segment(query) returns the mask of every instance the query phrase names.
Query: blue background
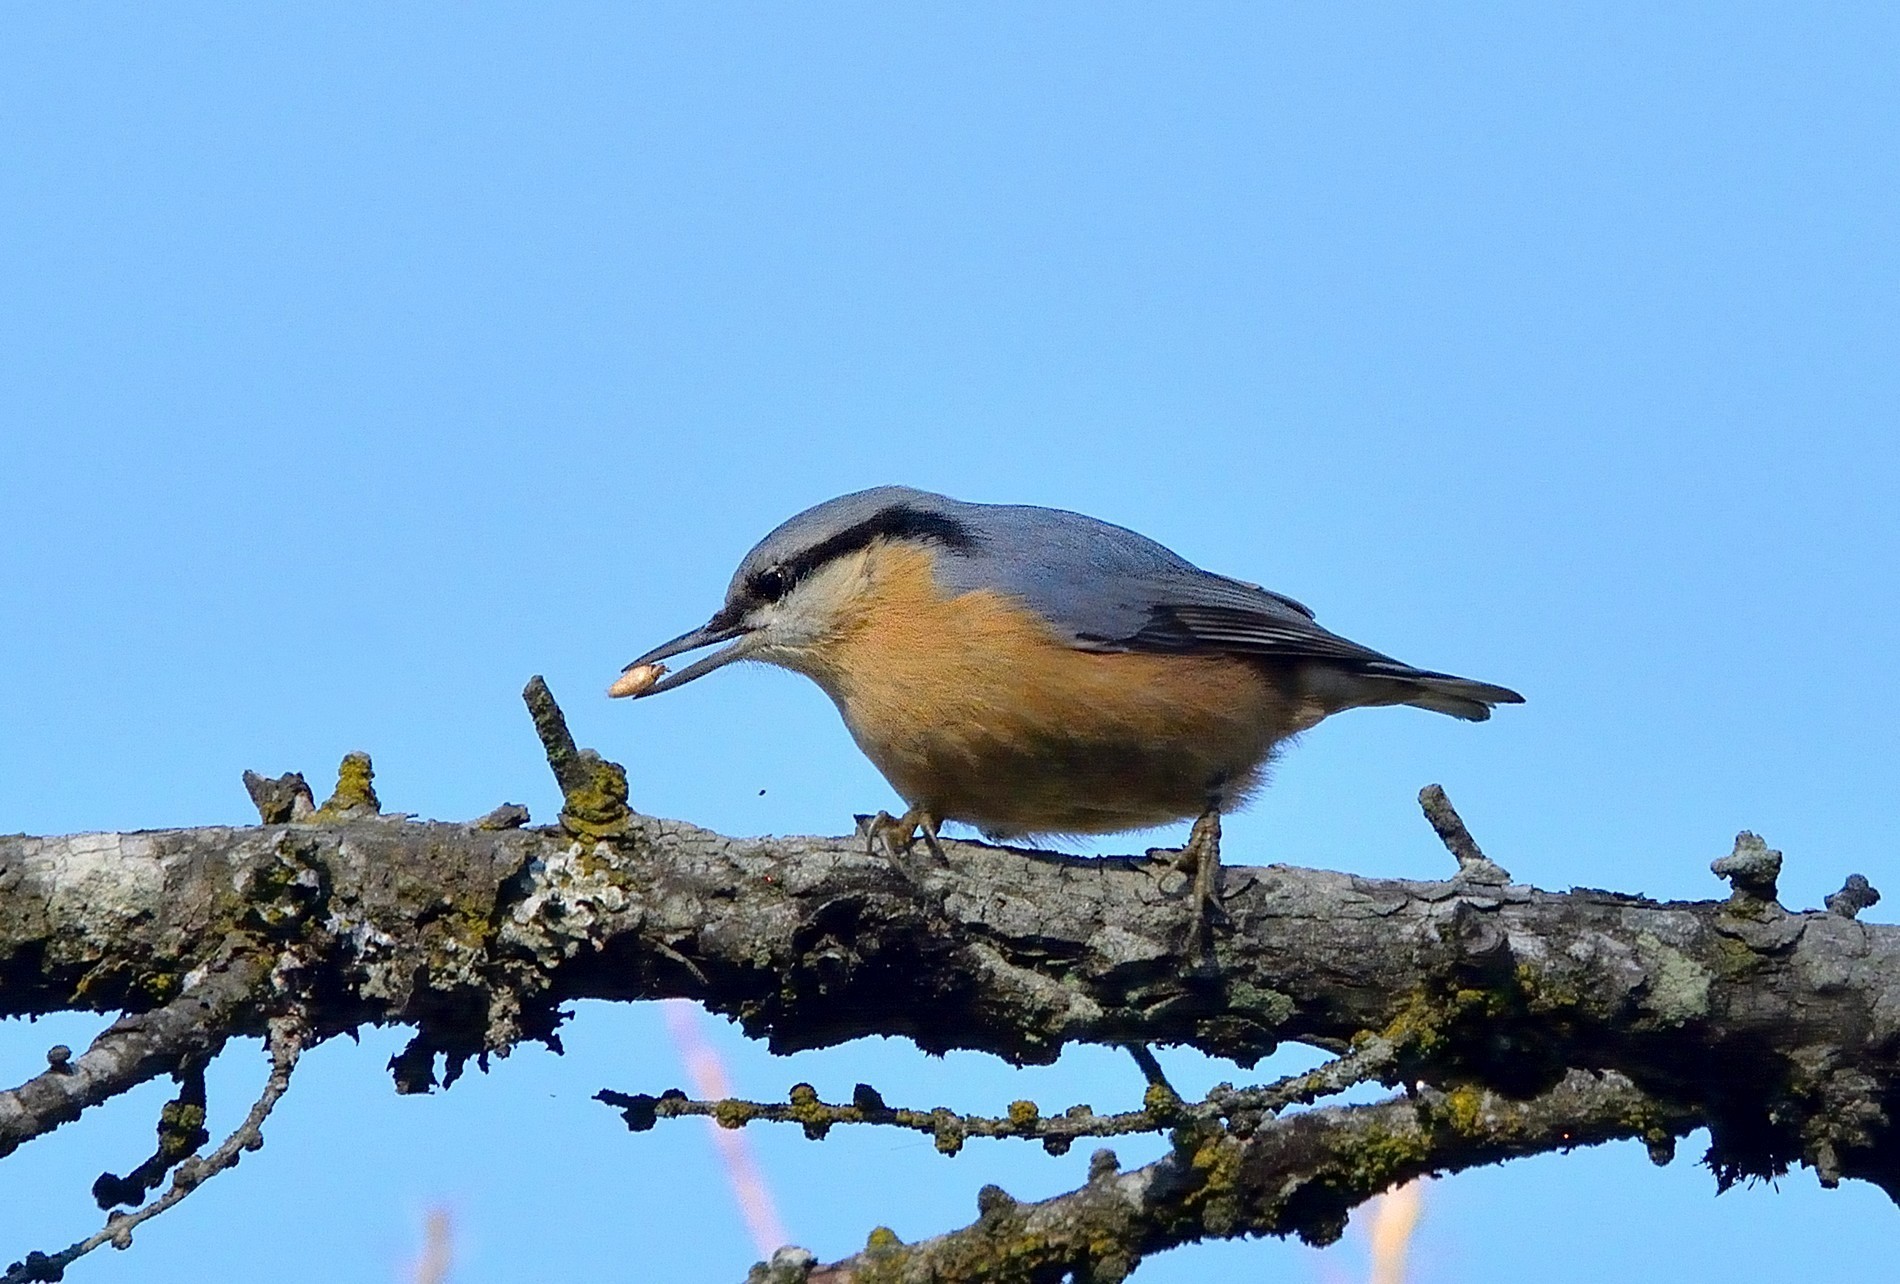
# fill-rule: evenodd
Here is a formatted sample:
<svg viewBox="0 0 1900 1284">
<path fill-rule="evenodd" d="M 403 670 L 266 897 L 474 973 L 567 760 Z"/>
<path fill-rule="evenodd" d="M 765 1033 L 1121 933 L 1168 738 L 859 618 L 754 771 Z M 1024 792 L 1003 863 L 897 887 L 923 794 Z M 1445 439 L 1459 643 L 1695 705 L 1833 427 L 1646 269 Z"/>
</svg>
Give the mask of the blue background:
<svg viewBox="0 0 1900 1284">
<path fill-rule="evenodd" d="M 1811 906 L 1854 870 L 1900 892 L 1894 773 L 1900 287 L 1900 21 L 1888 5 L 1460 6 L 483 6 L 11 6 L 0 17 L 0 828 L 40 833 L 245 822 L 240 770 L 304 770 L 322 790 L 344 750 L 371 750 L 386 807 L 455 819 L 514 798 L 548 820 L 558 803 L 517 692 L 545 672 L 583 741 L 628 764 L 636 806 L 734 832 L 836 832 L 892 798 L 814 687 L 787 674 L 739 669 L 635 707 L 600 695 L 627 658 L 706 618 L 738 557 L 768 526 L 820 498 L 880 481 L 1080 509 L 1148 532 L 1199 563 L 1293 593 L 1343 633 L 1416 662 L 1517 686 L 1531 701 L 1479 728 L 1403 709 L 1343 716 L 1310 734 L 1228 836 L 1229 857 L 1426 876 L 1448 865 L 1413 803 L 1419 785 L 1442 780 L 1488 850 L 1523 880 L 1702 898 L 1722 891 L 1706 867 L 1746 825 L 1788 853 L 1783 900 Z M 591 1093 L 658 1089 L 683 1076 L 654 1009 L 582 1007 L 562 1059 L 530 1048 L 432 1098 L 396 1098 L 382 1070 L 400 1031 L 314 1051 L 256 1155 L 72 1279 L 396 1280 L 433 1202 L 456 1211 L 458 1279 L 739 1279 L 754 1255 L 697 1123 L 631 1136 Z M 1866 1185 L 1822 1193 L 1809 1172 L 1716 1198 L 1693 1139 L 1667 1170 L 1630 1144 L 1465 1175 L 1430 1188 L 1413 1280 L 1890 1279 L 1895 1210 Z M 909 1238 L 969 1222 L 985 1180 L 1027 1199 L 1075 1185 L 1087 1160 L 979 1142 L 952 1161 L 909 1134 L 753 1134 L 793 1238 L 832 1258 L 884 1221 Z M 719 1025 L 739 1089 L 769 1096 L 804 1078 L 834 1096 L 862 1077 L 911 1105 L 1132 1104 L 1141 1084 L 1125 1056 L 1086 1048 L 1043 1071 L 877 1043 L 776 1060 Z M 90 1178 L 144 1155 L 165 1085 L 154 1085 L 0 1165 L 0 1262 L 91 1230 Z M 1144 1266 L 1142 1280 L 1360 1279 L 1362 1244 L 1320 1252 L 1271 1241 L 1182 1250 Z M 97 1019 L 0 1024 L 0 1079 L 32 1074 L 49 1042 L 85 1043 Z M 236 1122 L 264 1069 L 253 1045 L 216 1068 L 213 1129 Z M 1185 1090 L 1233 1071 L 1163 1050 Z"/>
</svg>

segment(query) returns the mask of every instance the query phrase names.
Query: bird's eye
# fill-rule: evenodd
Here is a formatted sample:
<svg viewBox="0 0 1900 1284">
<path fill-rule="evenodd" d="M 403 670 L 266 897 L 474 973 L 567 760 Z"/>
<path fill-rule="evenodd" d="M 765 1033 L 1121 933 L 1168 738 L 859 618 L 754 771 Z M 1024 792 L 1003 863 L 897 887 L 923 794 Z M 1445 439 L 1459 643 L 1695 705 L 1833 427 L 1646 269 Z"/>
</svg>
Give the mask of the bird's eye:
<svg viewBox="0 0 1900 1284">
<path fill-rule="evenodd" d="M 756 596 L 765 601 L 775 601 L 782 597 L 790 586 L 790 577 L 783 567 L 769 567 L 754 577 L 752 586 Z"/>
</svg>

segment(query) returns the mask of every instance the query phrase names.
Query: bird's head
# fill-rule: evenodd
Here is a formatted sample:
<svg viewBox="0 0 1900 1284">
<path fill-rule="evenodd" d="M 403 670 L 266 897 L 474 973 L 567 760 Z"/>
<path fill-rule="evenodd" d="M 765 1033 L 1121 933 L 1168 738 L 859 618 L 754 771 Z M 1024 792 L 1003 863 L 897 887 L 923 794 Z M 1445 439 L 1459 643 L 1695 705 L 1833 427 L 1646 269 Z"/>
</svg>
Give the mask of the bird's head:
<svg viewBox="0 0 1900 1284">
<path fill-rule="evenodd" d="M 956 510 L 967 507 L 941 496 L 904 487 L 888 486 L 841 496 L 802 512 L 772 531 L 747 554 L 731 579 L 723 605 L 705 624 L 651 650 L 630 663 L 609 693 L 639 697 L 671 690 L 737 660 L 758 660 L 809 673 L 816 667 L 816 655 L 847 618 L 865 608 L 871 582 L 866 573 L 869 552 L 879 544 L 911 541 L 965 552 L 976 543 L 975 532 Z M 718 644 L 721 648 L 661 678 L 660 661 Z"/>
</svg>

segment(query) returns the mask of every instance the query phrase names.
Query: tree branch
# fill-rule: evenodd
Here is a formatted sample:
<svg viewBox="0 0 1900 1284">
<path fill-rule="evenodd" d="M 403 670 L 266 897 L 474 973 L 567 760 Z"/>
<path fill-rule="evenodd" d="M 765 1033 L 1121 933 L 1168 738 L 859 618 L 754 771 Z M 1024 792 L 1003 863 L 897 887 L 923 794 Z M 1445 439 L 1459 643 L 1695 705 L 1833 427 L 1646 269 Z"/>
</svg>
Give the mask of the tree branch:
<svg viewBox="0 0 1900 1284">
<path fill-rule="evenodd" d="M 1853 1175 L 1900 1192 L 1900 1144 L 1888 1103 L 1900 1090 L 1900 929 L 1854 918 L 1877 894 L 1853 878 L 1825 912 L 1790 913 L 1775 898 L 1781 855 L 1746 833 L 1716 868 L 1734 884 L 1728 899 L 1670 904 L 1594 890 L 1550 893 L 1504 881 L 1438 790 L 1421 800 L 1461 866 L 1448 880 L 1388 880 L 1282 866 L 1223 868 L 1218 893 L 1231 929 L 1196 949 L 1184 875 L 1144 856 L 1084 858 L 949 841 L 947 862 L 904 874 L 856 838 L 737 839 L 631 811 L 622 768 L 574 745 L 551 695 L 537 679 L 525 694 L 565 798 L 559 826 L 528 828 L 523 810 L 507 805 L 468 825 L 382 815 L 366 755 L 345 758 L 333 797 L 314 810 L 299 776 L 251 780 L 261 814 L 299 818 L 261 826 L 0 840 L 0 1017 L 73 1009 L 126 1012 L 84 1055 L 0 1096 L 0 1140 L 15 1146 L 123 1089 L 296 1014 L 315 1042 L 367 1023 L 409 1023 L 417 1034 L 393 1065 L 399 1089 L 420 1091 L 528 1038 L 556 1045 L 564 1005 L 576 999 L 699 999 L 784 1053 L 873 1034 L 907 1037 L 929 1052 L 977 1048 L 1020 1063 L 1052 1061 L 1069 1042 L 1187 1044 L 1248 1067 L 1288 1039 L 1343 1053 L 1383 1039 L 1394 1058 L 1380 1073 L 1456 1104 L 1477 1091 L 1505 1131 L 1434 1146 L 1415 1162 L 1431 1168 L 1563 1138 L 1555 1109 L 1576 1107 L 1570 1138 L 1587 1137 L 1604 1110 L 1641 1101 L 1643 1133 L 1691 1120 L 1711 1130 L 1710 1162 L 1722 1184 L 1808 1162 L 1828 1184 Z M 1217 1111 L 1181 1126 L 1219 1128 L 1257 1151 L 1267 1137 L 1351 1138 L 1363 1115 L 1313 1111 L 1240 1137 L 1247 1120 Z M 1602 1099 L 1577 1084 L 1619 1085 Z"/>
<path fill-rule="evenodd" d="M 49 1069 L 17 1088 L 0 1093 L 0 1158 L 25 1142 L 77 1118 L 85 1110 L 160 1075 L 174 1071 L 188 1058 L 204 1062 L 217 1054 L 229 1037 L 237 1015 L 268 968 L 251 958 L 237 958 L 188 982 L 179 998 L 163 1007 L 122 1017 L 102 1032 L 75 1062 L 63 1046 L 49 1050 Z"/>
<path fill-rule="evenodd" d="M 1065 1154 L 1077 1140 L 1166 1131 L 1186 1124 L 1239 1122 L 1244 1128 L 1261 1118 L 1371 1080 L 1388 1078 L 1396 1065 L 1397 1049 L 1390 1041 L 1373 1035 L 1352 1052 L 1311 1070 L 1259 1087 L 1236 1089 L 1230 1084 L 1217 1085 L 1200 1103 L 1184 1103 L 1163 1080 L 1151 1081 L 1141 1110 L 1101 1115 L 1086 1106 L 1074 1106 L 1056 1115 L 1045 1115 L 1033 1101 L 1014 1101 L 1005 1116 L 989 1117 L 958 1113 L 942 1107 L 923 1110 L 890 1107 L 870 1085 L 858 1084 L 850 1104 L 823 1103 L 809 1084 L 793 1085 L 788 1104 L 736 1100 L 696 1101 L 675 1090 L 657 1097 L 603 1090 L 596 1099 L 620 1109 L 631 1131 L 646 1131 L 659 1119 L 699 1116 L 713 1119 L 724 1128 L 739 1128 L 756 1121 L 800 1123 L 809 1139 L 820 1140 L 838 1123 L 895 1127 L 933 1135 L 939 1152 L 954 1155 L 969 1137 L 1016 1138 L 1039 1141 L 1050 1154 Z"/>
<path fill-rule="evenodd" d="M 753 1270 L 753 1284 L 1051 1284 L 1072 1277 L 1080 1284 L 1114 1284 L 1152 1253 L 1205 1238 L 1290 1233 L 1321 1245 L 1337 1238 L 1353 1205 L 1412 1178 L 1631 1136 L 1678 1135 L 1694 1125 L 1690 1115 L 1666 1111 L 1621 1074 L 1572 1071 L 1549 1089 L 1526 1101 L 1468 1088 L 1447 1094 L 1428 1089 L 1373 1105 L 1319 1108 L 1266 1124 L 1250 1135 L 1204 1125 L 1177 1129 L 1171 1153 L 1151 1165 L 1120 1174 L 1110 1153 L 1099 1151 L 1087 1186 L 1037 1204 L 1019 1204 L 993 1185 L 978 1195 L 979 1219 L 970 1227 L 910 1245 L 881 1229 L 859 1255 L 817 1268 L 797 1249 Z"/>
<path fill-rule="evenodd" d="M 1287 1038 L 1341 1051 L 1360 1031 L 1417 1032 L 1404 1073 L 1531 1093 L 1572 1066 L 1623 1070 L 1648 1089 L 1708 1110 L 1728 1176 L 1821 1160 L 1822 1173 L 1893 1181 L 1883 1094 L 1894 1081 L 1900 1033 L 1900 931 L 1823 912 L 1796 914 L 1756 897 L 1672 905 L 1590 890 L 1558 894 L 1467 881 L 1380 880 L 1286 867 L 1225 869 L 1223 898 L 1236 927 L 1217 941 L 1211 969 L 1183 949 L 1179 877 L 1140 857 L 1078 858 L 952 841 L 949 863 L 911 882 L 852 839 L 732 839 L 676 822 L 630 814 L 620 836 L 592 841 L 555 829 L 492 829 L 373 816 L 332 823 L 0 841 L 0 1015 L 119 1006 L 138 1011 L 225 959 L 233 935 L 262 951 L 295 950 L 308 972 L 311 1020 L 320 1038 L 369 1022 L 416 1024 L 418 1036 L 399 1066 L 406 1088 L 428 1087 L 440 1055 L 448 1071 L 526 1038 L 553 1039 L 564 1001 L 579 998 L 699 998 L 784 1052 L 875 1034 L 907 1036 L 929 1051 L 978 1048 L 1021 1062 L 1049 1062 L 1068 1041 L 1184 1043 L 1248 1065 Z M 274 1000 L 256 987 L 225 1033 L 259 1034 Z M 162 1073 L 169 1057 L 114 1078 Z"/>
<path fill-rule="evenodd" d="M 35 1281 L 58 1282 L 72 1262 L 110 1241 L 118 1249 L 130 1247 L 134 1228 L 177 1204 L 211 1177 L 236 1165 L 243 1153 L 263 1146 L 262 1124 L 287 1089 L 290 1078 L 307 1043 L 308 1031 L 295 1015 L 273 1018 L 266 1041 L 273 1067 L 262 1092 L 239 1127 L 203 1160 L 186 1158 L 175 1167 L 171 1186 L 162 1196 L 136 1211 L 110 1213 L 103 1228 L 55 1254 L 31 1252 L 0 1277 L 0 1284 L 30 1284 Z"/>
</svg>

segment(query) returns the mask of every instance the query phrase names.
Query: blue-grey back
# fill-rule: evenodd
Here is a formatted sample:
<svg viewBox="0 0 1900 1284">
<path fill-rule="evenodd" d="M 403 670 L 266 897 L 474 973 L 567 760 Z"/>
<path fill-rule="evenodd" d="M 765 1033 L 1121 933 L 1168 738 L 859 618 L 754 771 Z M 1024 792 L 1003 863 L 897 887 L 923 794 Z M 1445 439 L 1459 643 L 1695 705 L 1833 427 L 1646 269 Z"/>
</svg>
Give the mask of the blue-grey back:
<svg viewBox="0 0 1900 1284">
<path fill-rule="evenodd" d="M 951 551 L 939 560 L 939 577 L 952 591 L 992 588 L 1018 597 L 1075 642 L 1087 645 L 1117 644 L 1133 638 L 1150 624 L 1157 608 L 1196 602 L 1222 602 L 1249 611 L 1310 625 L 1310 613 L 1293 601 L 1248 584 L 1205 571 L 1154 540 L 1129 529 L 1074 512 L 1033 506 L 966 505 L 961 513 L 980 534 L 979 546 L 967 552 Z"/>
<path fill-rule="evenodd" d="M 845 546 L 873 535 L 925 538 L 936 546 L 938 582 L 951 594 L 986 589 L 1007 593 L 1038 613 L 1067 642 L 1086 649 L 1272 652 L 1359 661 L 1387 659 L 1317 626 L 1309 610 L 1292 599 L 1248 583 L 1205 571 L 1145 535 L 1083 514 L 1038 506 L 978 504 L 906 487 L 887 486 L 841 496 L 800 513 L 767 535 L 745 558 L 733 580 L 734 590 L 768 567 L 796 564 L 816 549 Z"/>
</svg>

